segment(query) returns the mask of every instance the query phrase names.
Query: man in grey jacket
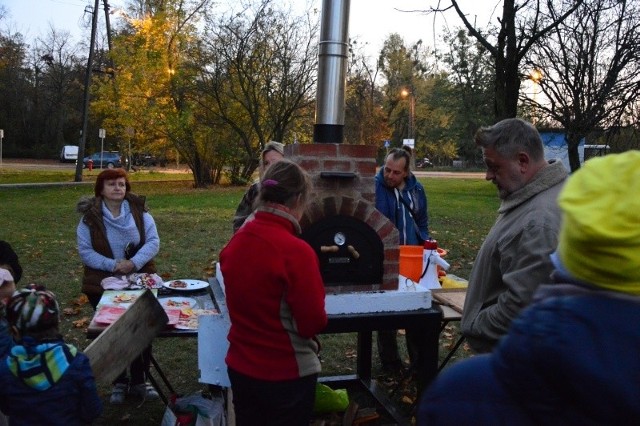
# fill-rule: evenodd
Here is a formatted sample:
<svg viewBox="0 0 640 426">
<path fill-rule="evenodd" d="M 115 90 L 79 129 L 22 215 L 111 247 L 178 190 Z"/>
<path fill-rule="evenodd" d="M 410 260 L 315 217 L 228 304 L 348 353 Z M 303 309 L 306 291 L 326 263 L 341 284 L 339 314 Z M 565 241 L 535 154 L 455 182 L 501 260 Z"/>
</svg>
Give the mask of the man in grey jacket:
<svg viewBox="0 0 640 426">
<path fill-rule="evenodd" d="M 540 283 L 547 282 L 553 268 L 549 257 L 557 246 L 560 223 L 560 212 L 556 199 L 568 175 L 561 162 L 549 163 L 545 160 L 542 142 L 538 131 L 529 123 L 517 118 L 503 120 L 492 126 L 479 129 L 475 136 L 475 142 L 482 150 L 484 160 L 487 167 L 486 179 L 496 185 L 501 201 L 498 218 L 486 238 L 475 260 L 471 273 L 461 323 L 462 334 L 475 352 L 490 352 L 501 337 L 506 334 L 512 321 L 532 299 L 533 294 Z"/>
</svg>

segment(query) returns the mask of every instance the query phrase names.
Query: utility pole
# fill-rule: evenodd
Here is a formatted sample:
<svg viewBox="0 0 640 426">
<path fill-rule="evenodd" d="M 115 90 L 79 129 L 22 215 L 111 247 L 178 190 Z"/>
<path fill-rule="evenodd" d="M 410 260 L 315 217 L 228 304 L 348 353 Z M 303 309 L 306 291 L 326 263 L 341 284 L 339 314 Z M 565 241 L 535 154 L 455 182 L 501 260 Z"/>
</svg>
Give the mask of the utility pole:
<svg viewBox="0 0 640 426">
<path fill-rule="evenodd" d="M 93 10 L 91 35 L 90 40 L 90 47 L 84 83 L 84 97 L 82 125 L 82 131 L 76 167 L 75 182 L 82 182 L 83 159 L 85 155 L 86 138 L 88 125 L 88 118 L 90 94 L 90 86 L 95 42 L 97 26 L 99 2 L 101 0 L 95 0 L 95 4 Z"/>
<path fill-rule="evenodd" d="M 106 28 L 107 34 L 107 40 L 109 52 L 113 51 L 112 50 L 111 28 L 110 23 L 110 15 L 109 11 L 110 7 L 108 3 L 108 0 L 103 0 L 104 5 L 105 19 Z"/>
</svg>

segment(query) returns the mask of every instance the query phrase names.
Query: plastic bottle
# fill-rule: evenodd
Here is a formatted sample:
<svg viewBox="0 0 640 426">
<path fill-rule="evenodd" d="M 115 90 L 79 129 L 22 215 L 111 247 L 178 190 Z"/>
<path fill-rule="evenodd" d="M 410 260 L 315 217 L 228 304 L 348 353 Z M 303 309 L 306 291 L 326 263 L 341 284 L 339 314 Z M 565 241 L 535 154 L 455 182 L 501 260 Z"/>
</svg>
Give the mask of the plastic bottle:
<svg viewBox="0 0 640 426">
<path fill-rule="evenodd" d="M 436 240 L 428 240 L 424 242 L 423 257 L 423 272 L 419 284 L 428 289 L 442 288 L 438 279 L 438 274 L 437 265 L 447 271 L 450 265 L 443 259 L 440 256 L 437 249 L 438 248 Z"/>
</svg>

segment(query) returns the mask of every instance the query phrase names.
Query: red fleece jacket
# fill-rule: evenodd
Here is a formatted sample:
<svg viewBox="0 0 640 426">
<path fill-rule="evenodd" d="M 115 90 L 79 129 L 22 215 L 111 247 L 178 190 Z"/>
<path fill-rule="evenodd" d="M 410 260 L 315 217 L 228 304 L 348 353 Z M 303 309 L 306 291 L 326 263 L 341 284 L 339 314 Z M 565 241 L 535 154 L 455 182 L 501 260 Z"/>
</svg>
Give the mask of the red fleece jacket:
<svg viewBox="0 0 640 426">
<path fill-rule="evenodd" d="M 321 368 L 317 355 L 318 345 L 312 338 L 326 326 L 325 291 L 319 268 L 319 261 L 313 249 L 304 241 L 295 235 L 295 227 L 289 219 L 270 212 L 258 211 L 253 220 L 245 224 L 232 238 L 220 254 L 220 262 L 225 285 L 226 300 L 231 322 L 228 338 L 230 345 L 226 358 L 227 365 L 238 372 L 257 379 L 278 381 L 295 379 L 320 372 Z"/>
</svg>

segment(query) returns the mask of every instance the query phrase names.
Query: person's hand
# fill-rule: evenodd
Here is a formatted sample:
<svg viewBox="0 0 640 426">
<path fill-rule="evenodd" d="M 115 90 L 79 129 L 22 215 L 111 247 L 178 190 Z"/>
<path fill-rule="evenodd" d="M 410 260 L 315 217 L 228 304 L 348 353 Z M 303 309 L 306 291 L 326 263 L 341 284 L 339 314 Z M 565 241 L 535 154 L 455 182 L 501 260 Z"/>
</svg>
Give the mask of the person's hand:
<svg viewBox="0 0 640 426">
<path fill-rule="evenodd" d="M 124 259 L 122 259 L 117 261 L 116 266 L 114 270 L 115 273 L 126 275 L 134 271 L 135 269 L 135 264 L 130 260 Z"/>
<path fill-rule="evenodd" d="M 0 268 L 0 302 L 4 302 L 10 298 L 16 290 L 16 287 L 11 274 L 9 271 L 3 268 Z"/>
<path fill-rule="evenodd" d="M 16 290 L 16 286 L 14 282 L 12 281 L 4 281 L 0 287 L 0 302 L 5 303 L 10 299 L 15 292 Z"/>
</svg>

